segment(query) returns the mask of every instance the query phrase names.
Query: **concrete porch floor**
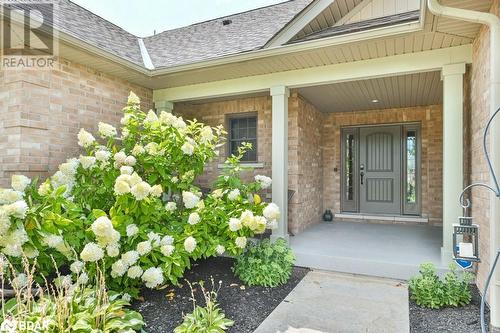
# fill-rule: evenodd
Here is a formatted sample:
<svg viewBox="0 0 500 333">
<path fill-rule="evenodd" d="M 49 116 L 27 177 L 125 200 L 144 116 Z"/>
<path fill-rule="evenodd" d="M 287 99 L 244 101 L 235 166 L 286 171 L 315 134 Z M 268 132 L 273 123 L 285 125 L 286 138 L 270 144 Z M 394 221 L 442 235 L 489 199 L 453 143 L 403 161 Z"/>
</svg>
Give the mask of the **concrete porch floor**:
<svg viewBox="0 0 500 333">
<path fill-rule="evenodd" d="M 446 271 L 446 264 L 441 263 L 442 228 L 423 225 L 410 225 L 382 224 L 351 222 L 338 222 L 326 223 L 322 222 L 307 229 L 296 236 L 290 238 L 290 243 L 297 257 L 296 265 L 318 269 L 391 278 L 406 280 L 418 273 L 418 266 L 424 262 L 433 262 L 441 272 Z"/>
</svg>

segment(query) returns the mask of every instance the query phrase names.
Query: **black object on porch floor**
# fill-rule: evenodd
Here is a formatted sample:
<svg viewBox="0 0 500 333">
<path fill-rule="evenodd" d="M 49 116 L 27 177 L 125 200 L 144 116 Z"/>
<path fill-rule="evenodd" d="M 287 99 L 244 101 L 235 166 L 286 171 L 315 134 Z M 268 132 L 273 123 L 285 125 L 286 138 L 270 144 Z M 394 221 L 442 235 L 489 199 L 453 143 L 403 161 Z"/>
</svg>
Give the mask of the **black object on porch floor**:
<svg viewBox="0 0 500 333">
<path fill-rule="evenodd" d="M 218 301 L 226 316 L 236 323 L 228 332 L 233 333 L 252 333 L 260 324 L 281 302 L 302 279 L 307 274 L 308 269 L 295 267 L 287 284 L 276 288 L 252 287 L 244 286 L 242 282 L 232 273 L 233 259 L 227 258 L 211 258 L 194 264 L 191 270 L 185 274 L 185 279 L 191 282 L 205 281 L 206 286 L 210 286 L 210 278 L 213 277 L 215 282 L 222 281 L 222 286 L 218 296 Z M 183 314 L 193 312 L 192 303 L 189 299 L 191 295 L 189 287 L 185 281 L 181 280 L 182 287 L 170 287 L 163 290 L 143 290 L 142 294 L 144 298 L 143 302 L 138 301 L 133 304 L 134 308 L 142 314 L 147 325 L 144 329 L 149 333 L 162 333 L 173 332 L 174 328 L 181 323 Z M 195 294 L 200 304 L 204 304 L 199 287 Z"/>
</svg>

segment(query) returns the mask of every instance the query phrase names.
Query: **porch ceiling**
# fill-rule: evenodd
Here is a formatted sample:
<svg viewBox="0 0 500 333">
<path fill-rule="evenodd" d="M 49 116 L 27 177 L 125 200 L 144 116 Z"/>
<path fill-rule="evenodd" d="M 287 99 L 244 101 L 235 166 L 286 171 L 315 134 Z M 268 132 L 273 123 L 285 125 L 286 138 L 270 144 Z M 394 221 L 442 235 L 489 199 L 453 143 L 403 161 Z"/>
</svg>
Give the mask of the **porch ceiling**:
<svg viewBox="0 0 500 333">
<path fill-rule="evenodd" d="M 440 72 L 435 72 L 418 73 L 405 75 L 346 82 L 301 88 L 297 89 L 298 93 L 312 103 L 322 112 L 335 112 L 356 111 L 429 105 L 442 104 L 442 82 L 440 78 Z M 378 103 L 373 101 L 378 99 Z"/>
</svg>

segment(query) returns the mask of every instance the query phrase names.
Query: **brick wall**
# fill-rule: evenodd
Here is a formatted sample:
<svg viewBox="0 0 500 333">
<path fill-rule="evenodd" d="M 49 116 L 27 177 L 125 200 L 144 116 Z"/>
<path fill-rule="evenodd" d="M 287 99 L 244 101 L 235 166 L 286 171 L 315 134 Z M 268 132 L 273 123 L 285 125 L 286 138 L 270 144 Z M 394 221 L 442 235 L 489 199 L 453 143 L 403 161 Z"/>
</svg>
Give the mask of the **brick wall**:
<svg viewBox="0 0 500 333">
<path fill-rule="evenodd" d="M 292 234 L 299 233 L 311 224 L 320 223 L 323 209 L 331 209 L 335 212 L 340 212 L 340 172 L 333 169 L 340 170 L 340 130 L 342 126 L 383 123 L 422 122 L 422 211 L 432 224 L 442 223 L 442 106 L 434 106 L 355 112 L 322 114 L 310 103 L 294 92 L 289 100 L 289 189 L 296 191 L 289 204 L 289 229 Z M 268 95 L 211 102 L 177 103 L 173 112 L 190 119 L 195 119 L 214 126 L 227 123 L 227 118 L 232 114 L 250 112 L 256 112 L 258 116 L 258 162 L 264 166 L 244 175 L 247 180 L 252 178 L 256 173 L 271 176 L 271 138 L 272 134 L 271 121 L 272 100 Z M 209 187 L 219 172 L 217 164 L 222 163 L 226 156 L 226 149 L 222 149 L 219 160 L 206 166 L 204 175 L 199 179 L 200 185 Z"/>
<path fill-rule="evenodd" d="M 307 225 L 320 221 L 322 205 L 321 198 L 322 187 L 321 182 L 321 155 L 320 144 L 321 140 L 320 129 L 322 115 L 309 103 L 296 94 L 292 94 L 289 101 L 289 189 L 296 191 L 289 205 L 289 228 L 291 233 L 296 233 L 304 229 Z M 173 112 L 189 119 L 195 119 L 212 126 L 222 124 L 226 126 L 228 117 L 235 114 L 252 112 L 257 114 L 258 120 L 258 161 L 262 166 L 242 175 L 245 180 L 252 180 L 254 175 L 260 174 L 271 176 L 272 151 L 271 147 L 272 137 L 272 100 L 270 96 L 253 97 L 204 103 L 177 103 Z M 219 159 L 207 165 L 204 173 L 198 180 L 201 186 L 209 187 L 219 173 L 218 164 L 223 163 L 227 155 L 227 146 L 220 151 Z"/>
<path fill-rule="evenodd" d="M 121 110 L 124 106 L 130 91 L 134 91 L 142 100 L 144 109 L 152 108 L 152 91 L 147 89 L 96 71 L 88 67 L 60 59 L 51 70 L 16 70 L 0 71 L 0 186 L 7 186 L 12 173 L 21 173 L 31 176 L 46 176 L 53 173 L 59 164 L 67 158 L 78 154 L 76 134 L 82 126 L 94 132 L 99 121 L 118 124 L 121 117 Z"/>
<path fill-rule="evenodd" d="M 323 209 L 322 193 L 323 189 L 323 173 L 322 152 L 321 148 L 322 142 L 321 129 L 324 115 L 318 111 L 315 107 L 297 94 L 293 94 L 289 102 L 289 127 L 292 134 L 289 133 L 289 180 L 290 188 L 296 191 L 289 204 L 289 231 L 293 234 L 297 234 L 312 224 L 318 223 L 321 221 Z"/>
<path fill-rule="evenodd" d="M 442 224 L 442 106 L 433 106 L 378 110 L 355 112 L 330 113 L 325 116 L 323 123 L 322 143 L 323 149 L 323 209 L 330 209 L 334 212 L 340 212 L 341 146 L 340 148 L 341 127 L 355 125 L 383 124 L 411 122 L 421 122 L 421 135 L 422 139 L 421 166 L 422 208 L 422 215 L 429 218 L 431 224 Z"/>
<path fill-rule="evenodd" d="M 490 40 L 489 29 L 484 25 L 473 44 L 473 62 L 470 71 L 470 110 L 471 114 L 470 121 L 470 182 L 490 183 L 490 177 L 487 165 L 482 148 L 482 144 L 484 128 L 489 117 L 490 109 L 489 97 L 490 67 Z M 479 241 L 481 262 L 478 266 L 477 279 L 477 284 L 480 290 L 483 290 L 485 280 L 489 271 L 490 263 L 490 231 L 489 227 L 490 223 L 490 198 L 491 194 L 485 190 L 480 188 L 472 189 L 471 199 L 472 201 L 472 215 L 475 219 L 475 223 L 480 225 Z M 491 11 L 499 15 L 500 13 L 500 0 L 494 0 Z"/>
<path fill-rule="evenodd" d="M 208 125 L 213 126 L 223 125 L 227 128 L 228 116 L 243 113 L 256 113 L 258 125 L 257 134 L 257 145 L 258 163 L 262 163 L 262 168 L 257 168 L 252 172 L 244 172 L 242 175 L 246 181 L 252 180 L 254 175 L 261 174 L 271 177 L 271 143 L 272 139 L 271 116 L 272 102 L 271 97 L 265 96 L 253 97 L 205 103 L 195 103 L 191 102 L 181 103 L 176 103 L 174 113 L 182 116 L 188 119 L 195 119 Z M 220 149 L 219 159 L 205 166 L 205 172 L 198 180 L 201 186 L 210 187 L 213 182 L 219 173 L 218 164 L 223 163 L 226 158 L 228 150 L 227 144 Z"/>
</svg>

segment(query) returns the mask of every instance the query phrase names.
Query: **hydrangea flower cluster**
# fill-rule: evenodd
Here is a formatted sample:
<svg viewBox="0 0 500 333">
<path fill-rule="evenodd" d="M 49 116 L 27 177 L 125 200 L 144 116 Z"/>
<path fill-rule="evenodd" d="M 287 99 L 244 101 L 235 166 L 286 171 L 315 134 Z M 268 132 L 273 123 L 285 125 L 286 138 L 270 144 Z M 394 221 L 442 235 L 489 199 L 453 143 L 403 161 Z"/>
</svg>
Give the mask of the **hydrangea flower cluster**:
<svg viewBox="0 0 500 333">
<path fill-rule="evenodd" d="M 141 284 L 153 289 L 168 281 L 176 283 L 192 260 L 227 253 L 237 255 L 245 249 L 249 238 L 276 226 L 281 214 L 276 204 L 263 202 L 257 192 L 270 187 L 273 181 L 267 176 L 255 176 L 255 182 L 246 184 L 239 177 L 239 160 L 245 151 L 243 147 L 238 156 L 228 157 L 228 168 L 217 180 L 211 193 L 203 195 L 195 184 L 197 176 L 202 173 L 206 163 L 217 157 L 224 133 L 222 127 L 210 127 L 194 121 L 186 121 L 170 113 L 141 112 L 139 98 L 131 92 L 119 129 L 110 124 L 99 122 L 96 136 L 84 129 L 78 131 L 77 140 L 82 152 L 79 158 L 72 158 L 61 164 L 57 172 L 43 183 L 26 199 L 26 189 L 30 188 L 31 180 L 23 176 L 13 176 L 11 189 L 0 189 L 0 251 L 10 257 L 50 255 L 59 254 L 58 263 L 67 265 L 75 276 L 87 284 L 101 264 L 106 270 L 107 280 L 112 287 L 136 297 Z M 34 206 L 51 202 L 43 215 L 26 221 L 31 211 L 27 201 Z"/>
<path fill-rule="evenodd" d="M 13 175 L 11 183 L 12 189 L 0 189 L 0 242 L 1 252 L 9 256 L 16 257 L 21 257 L 24 251 L 23 246 L 27 243 L 29 239 L 23 224 L 14 224 L 13 221 L 26 218 L 28 210 L 28 206 L 24 198 L 24 192 L 31 182 L 30 178 L 20 175 Z M 29 252 L 30 257 L 36 257 L 38 250 L 31 248 L 26 248 Z"/>
</svg>

